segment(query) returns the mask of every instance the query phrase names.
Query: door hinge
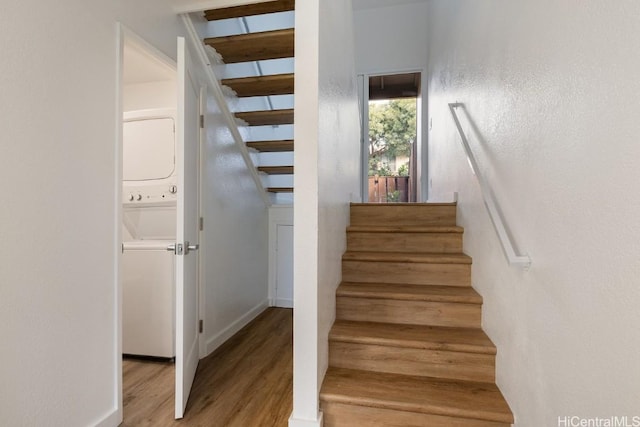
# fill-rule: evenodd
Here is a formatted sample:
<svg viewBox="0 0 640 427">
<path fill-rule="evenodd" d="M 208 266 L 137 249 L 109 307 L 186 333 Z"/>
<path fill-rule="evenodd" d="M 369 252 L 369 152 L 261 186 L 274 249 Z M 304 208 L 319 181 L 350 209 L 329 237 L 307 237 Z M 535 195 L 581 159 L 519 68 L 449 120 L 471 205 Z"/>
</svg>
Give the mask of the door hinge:
<svg viewBox="0 0 640 427">
<path fill-rule="evenodd" d="M 204 325 L 204 323 L 202 319 L 200 319 L 199 322 L 199 333 L 203 333 Z"/>
<path fill-rule="evenodd" d="M 200 128 L 204 128 L 204 115 L 201 114 L 200 117 Z"/>
<path fill-rule="evenodd" d="M 202 231 L 203 231 L 204 227 L 204 219 L 205 218 L 201 217 L 199 219 L 199 230 Z"/>
</svg>

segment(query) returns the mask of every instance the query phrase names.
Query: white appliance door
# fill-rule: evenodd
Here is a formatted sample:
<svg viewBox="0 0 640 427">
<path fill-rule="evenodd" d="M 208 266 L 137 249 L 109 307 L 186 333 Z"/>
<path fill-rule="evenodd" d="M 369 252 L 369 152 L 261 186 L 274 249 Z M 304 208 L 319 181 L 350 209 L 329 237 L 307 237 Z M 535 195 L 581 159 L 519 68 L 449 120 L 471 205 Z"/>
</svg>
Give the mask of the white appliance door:
<svg viewBox="0 0 640 427">
<path fill-rule="evenodd" d="M 122 349 L 125 354 L 171 358 L 175 358 L 174 317 L 174 300 L 175 290 L 173 285 L 174 269 L 174 256 L 165 249 L 173 241 L 140 241 L 138 242 L 125 242 L 122 258 L 123 274 L 123 324 Z"/>
<path fill-rule="evenodd" d="M 198 252 L 196 251 L 198 243 L 198 192 L 200 117 L 199 87 L 190 70 L 193 70 L 184 38 L 179 37 L 177 57 L 178 73 L 178 101 L 176 143 L 177 176 L 178 188 L 177 203 L 176 268 L 176 310 L 175 419 L 182 418 L 185 410 L 199 360 L 198 301 Z"/>
</svg>

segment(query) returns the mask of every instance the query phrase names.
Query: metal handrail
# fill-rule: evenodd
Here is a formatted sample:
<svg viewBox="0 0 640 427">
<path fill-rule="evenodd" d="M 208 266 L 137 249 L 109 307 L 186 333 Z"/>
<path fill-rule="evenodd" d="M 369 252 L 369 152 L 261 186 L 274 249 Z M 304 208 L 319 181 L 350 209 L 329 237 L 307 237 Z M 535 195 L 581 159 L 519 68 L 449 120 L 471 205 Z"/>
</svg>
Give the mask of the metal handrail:
<svg viewBox="0 0 640 427">
<path fill-rule="evenodd" d="M 196 52 L 199 59 L 205 71 L 210 88 L 218 104 L 220 111 L 241 154 L 262 199 L 266 206 L 270 206 L 270 202 L 260 177 L 250 156 L 247 148 L 238 128 L 235 117 L 229 109 L 221 86 L 213 70 L 203 44 L 199 37 L 192 20 L 188 14 L 182 14 L 181 16 L 186 28 L 192 46 Z"/>
<path fill-rule="evenodd" d="M 514 245 L 508 232 L 503 218 L 494 199 L 487 183 L 481 173 L 469 144 L 468 140 L 462 127 L 456 112 L 456 108 L 464 108 L 464 104 L 460 103 L 449 103 L 448 105 L 454 121 L 461 138 L 461 141 L 470 166 L 478 181 L 485 206 L 486 207 L 495 230 L 501 243 L 504 254 L 511 266 L 519 266 L 527 270 L 531 267 L 531 258 L 526 254 L 517 254 Z"/>
</svg>

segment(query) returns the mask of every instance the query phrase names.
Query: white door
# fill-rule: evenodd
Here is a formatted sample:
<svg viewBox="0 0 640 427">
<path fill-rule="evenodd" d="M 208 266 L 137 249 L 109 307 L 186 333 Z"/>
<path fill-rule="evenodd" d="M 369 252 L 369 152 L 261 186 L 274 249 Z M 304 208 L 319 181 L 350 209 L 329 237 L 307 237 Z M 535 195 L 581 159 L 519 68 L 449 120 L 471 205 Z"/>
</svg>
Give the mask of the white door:
<svg viewBox="0 0 640 427">
<path fill-rule="evenodd" d="M 198 252 L 198 196 L 200 117 L 199 87 L 189 70 L 193 70 L 184 38 L 178 38 L 178 102 L 176 138 L 177 142 L 176 159 L 178 183 L 177 212 L 176 258 L 176 313 L 175 418 L 182 418 L 193 382 L 199 359 L 198 342 L 199 335 L 198 326 Z"/>
<path fill-rule="evenodd" d="M 277 256 L 276 265 L 276 297 L 275 306 L 280 307 L 293 308 L 293 225 L 277 225 L 276 232 L 276 251 Z"/>
</svg>

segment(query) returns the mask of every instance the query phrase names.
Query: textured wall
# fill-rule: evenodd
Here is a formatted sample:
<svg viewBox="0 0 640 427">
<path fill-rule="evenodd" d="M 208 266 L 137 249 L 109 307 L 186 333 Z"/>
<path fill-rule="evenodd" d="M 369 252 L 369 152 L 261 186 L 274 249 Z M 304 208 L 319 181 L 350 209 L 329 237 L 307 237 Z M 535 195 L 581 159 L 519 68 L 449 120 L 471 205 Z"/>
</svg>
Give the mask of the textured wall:
<svg viewBox="0 0 640 427">
<path fill-rule="evenodd" d="M 210 353 L 267 306 L 268 278 L 268 246 L 267 209 L 259 194 L 255 184 L 216 102 L 210 97 L 207 109 L 207 136 L 203 154 L 203 184 L 202 200 L 205 223 L 203 237 L 204 241 L 202 257 L 204 264 L 201 269 L 205 288 L 205 327 L 206 352 Z"/>
<path fill-rule="evenodd" d="M 637 219 L 640 208 L 636 185 L 640 181 L 639 102 L 640 39 L 637 33 L 640 5 L 637 1 L 583 1 L 433 0 L 429 9 L 430 117 L 434 122 L 430 137 L 430 173 L 434 195 L 460 191 L 459 221 L 465 228 L 465 250 L 474 257 L 473 284 L 485 299 L 483 325 L 498 347 L 497 380 L 516 416 L 516 425 L 531 427 L 558 425 L 558 416 L 606 417 L 616 415 L 640 415 L 640 372 L 637 357 L 640 352 L 640 295 L 638 291 L 640 230 Z M 463 102 L 477 129 L 462 118 L 483 173 L 493 188 L 518 245 L 532 257 L 533 265 L 529 273 L 507 266 L 464 156 L 446 103 L 456 101 Z"/>
<path fill-rule="evenodd" d="M 389 7 L 389 3 L 399 3 L 395 1 L 386 1 L 386 7 L 382 7 L 381 2 L 374 2 L 370 0 L 363 0 L 354 4 L 354 22 L 356 70 L 358 74 L 388 74 L 422 71 L 421 92 L 421 100 L 418 104 L 418 110 L 422 123 L 418 122 L 418 135 L 417 154 L 420 161 L 418 167 L 418 201 L 426 200 L 427 177 L 426 134 L 426 127 L 421 124 L 427 121 L 427 95 L 426 86 L 427 56 L 425 52 L 428 40 L 427 19 L 428 5 L 426 0 L 410 2 L 412 4 L 399 4 Z"/>
<path fill-rule="evenodd" d="M 318 425 L 318 393 L 327 363 L 327 335 L 335 314 L 335 290 L 341 279 L 340 258 L 346 244 L 345 228 L 348 222 L 348 202 L 359 190 L 359 124 L 353 53 L 353 32 L 350 0 L 315 0 L 298 3 L 296 7 L 296 45 L 305 47 L 296 51 L 295 141 L 305 141 L 297 145 L 294 157 L 296 172 L 294 202 L 294 409 L 289 426 Z"/>
<path fill-rule="evenodd" d="M 357 73 L 374 73 L 413 70 L 421 70 L 426 68 L 426 56 L 424 52 L 427 41 L 427 2 L 387 7 L 374 7 L 368 3 L 372 0 L 367 0 L 367 8 L 354 11 L 355 56 Z"/>
<path fill-rule="evenodd" d="M 118 243 L 116 236 L 116 99 L 116 22 L 120 20 L 168 55 L 175 57 L 178 22 L 168 2 L 156 0 L 102 2 L 73 0 L 51 2 L 27 1 L 3 3 L 0 15 L 0 44 L 4 59 L 0 64 L 0 114 L 4 136 L 0 145 L 0 177 L 6 185 L 0 216 L 0 337 L 3 349 L 0 366 L 0 424 L 13 426 L 52 425 L 86 426 L 94 424 L 114 413 L 117 401 L 116 306 L 115 265 Z"/>
<path fill-rule="evenodd" d="M 318 263 L 319 299 L 319 379 L 323 379 L 328 363 L 328 334 L 335 318 L 335 291 L 341 280 L 341 257 L 346 248 L 346 228 L 349 223 L 349 202 L 359 200 L 360 164 L 360 125 L 354 60 L 353 21 L 350 1 L 339 0 L 325 1 L 321 1 L 320 22 L 319 115 L 318 163 L 319 254 Z"/>
</svg>

